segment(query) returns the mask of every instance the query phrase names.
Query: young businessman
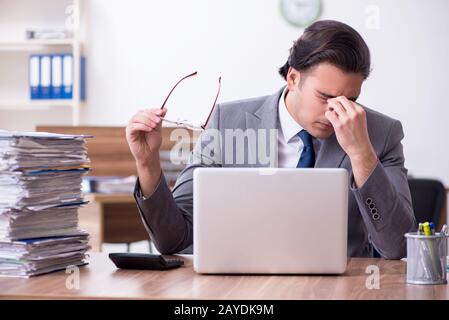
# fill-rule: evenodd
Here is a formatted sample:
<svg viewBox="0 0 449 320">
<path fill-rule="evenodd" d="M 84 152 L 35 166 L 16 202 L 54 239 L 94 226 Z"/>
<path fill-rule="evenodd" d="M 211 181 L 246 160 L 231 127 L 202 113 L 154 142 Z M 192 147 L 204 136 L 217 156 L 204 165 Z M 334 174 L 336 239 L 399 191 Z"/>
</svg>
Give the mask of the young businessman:
<svg viewBox="0 0 449 320">
<path fill-rule="evenodd" d="M 313 23 L 294 44 L 287 62 L 279 71 L 288 84 L 273 95 L 225 103 L 216 106 L 207 127 L 224 135 L 225 129 L 278 129 L 276 144 L 277 167 L 311 167 L 346 168 L 350 173 L 350 185 L 348 214 L 348 255 L 353 256 L 373 256 L 373 246 L 384 258 L 399 259 L 406 255 L 404 234 L 414 228 L 416 224 L 412 208 L 401 141 L 404 136 L 400 122 L 356 103 L 363 83 L 370 73 L 370 55 L 368 47 L 360 35 L 349 26 L 336 21 L 327 20 Z M 224 160 L 227 152 L 221 146 L 213 145 L 212 149 L 219 152 L 212 152 L 207 130 L 203 132 L 187 165 L 178 178 L 173 193 L 168 187 L 161 169 L 158 150 L 161 144 L 161 124 L 167 110 L 158 108 L 140 111 L 129 122 L 126 132 L 129 145 L 136 162 L 139 179 L 135 189 L 135 198 L 144 223 L 156 247 L 163 253 L 190 252 L 193 239 L 192 221 L 193 217 L 193 169 L 204 166 L 237 166 Z M 246 160 L 240 166 L 256 166 L 248 161 L 249 147 L 245 145 L 242 151 Z"/>
</svg>

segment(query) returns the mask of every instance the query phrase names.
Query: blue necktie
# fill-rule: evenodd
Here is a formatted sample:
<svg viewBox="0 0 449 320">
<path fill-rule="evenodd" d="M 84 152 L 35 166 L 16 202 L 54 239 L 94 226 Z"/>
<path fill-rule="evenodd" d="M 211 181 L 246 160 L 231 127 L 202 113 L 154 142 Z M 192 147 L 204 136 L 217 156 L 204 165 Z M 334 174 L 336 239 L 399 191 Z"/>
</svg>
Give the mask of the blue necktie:
<svg viewBox="0 0 449 320">
<path fill-rule="evenodd" d="M 307 131 L 303 129 L 297 134 L 299 137 L 303 142 L 304 146 L 298 163 L 296 167 L 299 168 L 313 168 L 314 166 L 315 160 L 315 156 L 312 137 Z"/>
</svg>

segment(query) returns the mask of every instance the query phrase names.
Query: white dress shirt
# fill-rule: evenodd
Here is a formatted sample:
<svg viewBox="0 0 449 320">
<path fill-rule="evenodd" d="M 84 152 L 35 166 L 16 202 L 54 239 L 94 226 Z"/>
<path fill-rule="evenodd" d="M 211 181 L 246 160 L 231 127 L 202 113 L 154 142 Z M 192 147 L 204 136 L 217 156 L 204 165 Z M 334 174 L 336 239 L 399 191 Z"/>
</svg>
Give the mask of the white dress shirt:
<svg viewBox="0 0 449 320">
<path fill-rule="evenodd" d="M 280 129 L 278 133 L 278 168 L 294 168 L 296 167 L 303 149 L 304 145 L 302 141 L 297 134 L 303 129 L 290 114 L 285 103 L 285 96 L 288 89 L 286 86 L 279 100 L 278 109 L 279 121 L 278 128 Z M 315 154 L 315 160 L 316 158 L 321 144 L 319 140 L 313 137 L 313 141 Z"/>
</svg>

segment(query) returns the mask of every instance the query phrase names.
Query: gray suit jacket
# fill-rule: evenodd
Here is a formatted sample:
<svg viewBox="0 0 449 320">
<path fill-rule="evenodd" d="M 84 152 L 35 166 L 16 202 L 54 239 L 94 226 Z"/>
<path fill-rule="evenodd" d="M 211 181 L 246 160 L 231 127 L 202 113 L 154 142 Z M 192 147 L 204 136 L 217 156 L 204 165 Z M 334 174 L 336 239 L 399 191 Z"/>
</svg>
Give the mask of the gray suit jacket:
<svg viewBox="0 0 449 320">
<path fill-rule="evenodd" d="M 413 230 L 416 226 L 407 179 L 407 171 L 404 166 L 403 148 L 401 142 L 404 136 L 401 123 L 366 107 L 369 136 L 380 161 L 362 188 L 358 188 L 354 185 L 350 160 L 336 140 L 335 134 L 323 141 L 316 158 L 315 168 L 345 168 L 350 172 L 348 214 L 348 256 L 372 256 L 374 247 L 386 259 L 400 259 L 406 255 L 405 233 Z M 278 163 L 262 164 L 249 161 L 255 152 L 253 146 L 243 145 L 245 158 L 241 164 L 230 164 L 225 161 L 225 153 L 220 140 L 211 138 L 207 129 L 200 137 L 185 169 L 180 174 L 172 192 L 169 188 L 163 175 L 154 193 L 147 199 L 143 198 L 140 191 L 139 182 L 137 182 L 134 194 L 142 219 L 157 249 L 164 254 L 192 252 L 193 232 L 193 172 L 195 168 L 211 166 L 222 167 L 236 166 L 245 167 L 276 166 Z M 279 127 L 278 114 L 278 103 L 283 87 L 273 95 L 225 103 L 216 106 L 207 128 L 216 129 L 225 137 L 225 129 L 275 129 Z M 272 149 L 277 153 L 277 146 Z"/>
</svg>

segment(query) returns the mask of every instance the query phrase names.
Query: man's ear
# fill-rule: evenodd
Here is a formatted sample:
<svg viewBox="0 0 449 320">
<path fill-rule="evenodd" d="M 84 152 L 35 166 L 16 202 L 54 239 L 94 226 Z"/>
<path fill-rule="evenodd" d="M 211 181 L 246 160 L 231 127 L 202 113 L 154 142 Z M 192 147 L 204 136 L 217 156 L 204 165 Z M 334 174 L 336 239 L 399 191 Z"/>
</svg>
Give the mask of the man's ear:
<svg viewBox="0 0 449 320">
<path fill-rule="evenodd" d="M 297 89 L 299 87 L 300 79 L 301 75 L 299 71 L 291 67 L 290 66 L 287 75 L 287 86 L 289 91 L 293 91 Z"/>
</svg>

